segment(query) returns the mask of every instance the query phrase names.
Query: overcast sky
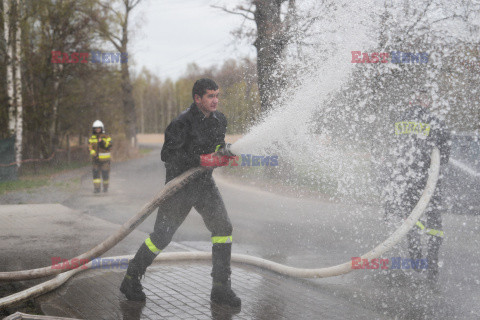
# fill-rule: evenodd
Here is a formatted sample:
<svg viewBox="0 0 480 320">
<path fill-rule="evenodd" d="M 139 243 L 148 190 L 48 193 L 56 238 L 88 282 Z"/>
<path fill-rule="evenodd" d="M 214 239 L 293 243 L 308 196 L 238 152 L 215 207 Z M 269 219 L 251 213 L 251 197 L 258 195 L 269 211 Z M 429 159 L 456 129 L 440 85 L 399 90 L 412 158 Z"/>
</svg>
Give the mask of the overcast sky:
<svg viewBox="0 0 480 320">
<path fill-rule="evenodd" d="M 255 48 L 250 44 L 236 40 L 230 32 L 244 23 L 250 23 L 240 16 L 226 13 L 218 9 L 212 8 L 211 4 L 219 3 L 219 0 L 145 0 L 135 9 L 131 22 L 135 32 L 132 36 L 129 52 L 134 61 L 134 69 L 139 70 L 144 66 L 162 79 L 169 77 L 175 79 L 184 73 L 188 63 L 195 62 L 201 67 L 208 67 L 214 65 L 219 65 L 228 58 L 238 58 L 246 56 L 255 57 Z"/>
</svg>

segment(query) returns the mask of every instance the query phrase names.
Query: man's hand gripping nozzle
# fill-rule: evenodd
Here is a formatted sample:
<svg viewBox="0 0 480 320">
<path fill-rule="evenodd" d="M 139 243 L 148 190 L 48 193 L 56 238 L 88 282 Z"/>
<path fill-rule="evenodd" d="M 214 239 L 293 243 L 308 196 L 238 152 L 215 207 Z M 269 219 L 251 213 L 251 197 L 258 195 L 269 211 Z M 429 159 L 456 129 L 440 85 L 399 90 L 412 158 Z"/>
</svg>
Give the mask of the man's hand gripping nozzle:
<svg viewBox="0 0 480 320">
<path fill-rule="evenodd" d="M 237 156 L 231 150 L 231 148 L 232 144 L 228 143 L 226 143 L 225 146 L 220 148 L 217 152 L 218 155 L 221 156 L 225 156 L 232 157 Z"/>
</svg>

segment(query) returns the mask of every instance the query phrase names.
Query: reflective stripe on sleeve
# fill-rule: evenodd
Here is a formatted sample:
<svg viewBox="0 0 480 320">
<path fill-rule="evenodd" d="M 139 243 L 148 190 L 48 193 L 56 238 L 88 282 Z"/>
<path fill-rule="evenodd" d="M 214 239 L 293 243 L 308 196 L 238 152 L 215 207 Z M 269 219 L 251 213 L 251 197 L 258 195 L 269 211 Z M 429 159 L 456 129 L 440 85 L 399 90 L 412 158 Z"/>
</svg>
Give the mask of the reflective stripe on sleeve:
<svg viewBox="0 0 480 320">
<path fill-rule="evenodd" d="M 104 139 L 105 143 L 105 148 L 107 148 L 109 146 L 111 142 L 111 138 L 109 137 Z"/>
<path fill-rule="evenodd" d="M 215 236 L 211 238 L 212 240 L 212 244 L 221 243 L 232 243 L 233 241 L 233 240 L 232 236 Z"/>
<path fill-rule="evenodd" d="M 157 255 L 162 251 L 156 247 L 151 240 L 150 237 L 145 240 L 145 244 L 146 244 L 150 251 L 156 255 Z"/>
</svg>

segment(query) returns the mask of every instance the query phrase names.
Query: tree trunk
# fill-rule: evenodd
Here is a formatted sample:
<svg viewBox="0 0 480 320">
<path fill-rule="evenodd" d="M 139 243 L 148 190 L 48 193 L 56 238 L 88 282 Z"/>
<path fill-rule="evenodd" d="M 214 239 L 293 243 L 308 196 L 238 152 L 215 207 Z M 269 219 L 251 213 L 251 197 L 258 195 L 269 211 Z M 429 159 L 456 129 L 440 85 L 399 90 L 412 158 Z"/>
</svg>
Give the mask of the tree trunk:
<svg viewBox="0 0 480 320">
<path fill-rule="evenodd" d="M 144 108 L 144 95 L 146 90 L 142 90 L 141 94 L 139 95 L 140 109 L 140 131 L 143 135 L 145 132 L 145 127 Z"/>
<path fill-rule="evenodd" d="M 132 92 L 133 88 L 130 81 L 128 65 L 124 62 L 121 67 L 122 87 L 122 94 L 124 117 L 125 129 L 125 133 L 126 137 L 129 141 L 133 141 L 136 146 L 136 118 L 135 105 Z"/>
<path fill-rule="evenodd" d="M 126 136 L 127 140 L 131 142 L 135 146 L 137 145 L 136 132 L 136 117 L 135 104 L 133 94 L 133 87 L 131 83 L 130 78 L 129 72 L 128 63 L 121 63 L 122 92 L 122 96 L 124 113 L 125 131 Z M 128 1 L 126 2 L 125 19 L 122 28 L 121 52 L 127 53 L 128 37 L 128 22 L 130 10 L 134 8 L 128 6 Z"/>
<path fill-rule="evenodd" d="M 67 153 L 67 162 L 70 163 L 71 161 L 71 155 L 70 140 L 70 136 L 68 133 L 66 136 Z"/>
<path fill-rule="evenodd" d="M 22 102 L 21 67 L 20 63 L 21 57 L 21 30 L 19 21 L 20 19 L 20 7 L 19 0 L 15 1 L 14 5 L 8 0 L 3 2 L 5 14 L 4 17 L 4 29 L 7 51 L 7 102 L 9 105 L 9 131 L 15 135 L 15 158 L 18 166 L 21 166 L 22 154 L 23 113 Z M 15 14 L 10 14 L 13 8 Z"/>
<path fill-rule="evenodd" d="M 49 133 L 52 152 L 55 152 L 58 144 L 58 110 L 60 94 L 59 90 L 60 82 L 60 78 L 63 68 L 63 64 L 53 64 L 54 79 L 53 88 L 54 98 L 53 96 L 52 115 L 52 122 L 49 129 Z"/>
<path fill-rule="evenodd" d="M 256 0 L 254 3 L 256 7 L 254 17 L 257 28 L 257 38 L 254 44 L 257 51 L 257 68 L 258 82 L 261 106 L 261 112 L 267 112 L 272 106 L 273 101 L 278 98 L 281 90 L 282 80 L 282 72 L 280 62 L 283 55 L 286 44 L 285 38 L 283 34 L 284 29 L 281 18 L 281 0 Z"/>
<path fill-rule="evenodd" d="M 20 65 L 22 51 L 21 50 L 21 27 L 20 23 L 21 11 L 19 0 L 16 0 L 16 15 L 14 24 L 15 28 L 15 54 L 12 60 L 15 70 L 15 110 L 15 127 L 16 139 L 15 143 L 16 155 L 17 166 L 20 167 L 22 158 L 22 148 L 23 126 L 23 105 L 22 94 L 21 71 L 21 63 Z"/>
<path fill-rule="evenodd" d="M 9 107 L 7 99 L 7 90 L 6 81 L 7 77 L 6 70 L 6 55 L 7 49 L 5 38 L 5 19 L 4 0 L 0 1 L 1 22 L 0 30 L 0 139 L 4 138 L 8 138 L 10 135 L 8 131 L 8 109 Z"/>
<path fill-rule="evenodd" d="M 14 134 L 15 130 L 15 122 L 14 111 L 13 98 L 14 92 L 12 59 L 13 55 L 13 44 L 11 40 L 10 33 L 10 26 L 11 22 L 10 17 L 10 0 L 3 0 L 4 10 L 4 29 L 6 48 L 6 79 L 7 93 L 8 117 L 8 126 L 10 134 Z"/>
</svg>

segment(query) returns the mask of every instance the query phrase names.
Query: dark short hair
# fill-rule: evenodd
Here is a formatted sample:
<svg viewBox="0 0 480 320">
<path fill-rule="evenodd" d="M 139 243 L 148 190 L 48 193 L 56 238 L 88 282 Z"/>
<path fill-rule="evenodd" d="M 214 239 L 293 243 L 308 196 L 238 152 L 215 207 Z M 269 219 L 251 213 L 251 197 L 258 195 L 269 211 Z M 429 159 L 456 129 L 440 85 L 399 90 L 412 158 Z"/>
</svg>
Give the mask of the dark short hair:
<svg viewBox="0 0 480 320">
<path fill-rule="evenodd" d="M 201 98 L 205 94 L 207 90 L 218 90 L 218 85 L 212 80 L 207 78 L 203 78 L 198 80 L 197 80 L 194 85 L 192 91 L 192 97 L 194 100 L 195 95 L 199 95 Z"/>
</svg>

